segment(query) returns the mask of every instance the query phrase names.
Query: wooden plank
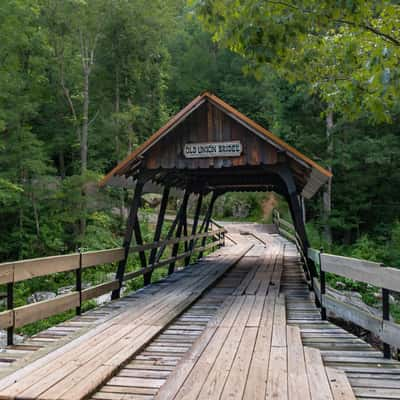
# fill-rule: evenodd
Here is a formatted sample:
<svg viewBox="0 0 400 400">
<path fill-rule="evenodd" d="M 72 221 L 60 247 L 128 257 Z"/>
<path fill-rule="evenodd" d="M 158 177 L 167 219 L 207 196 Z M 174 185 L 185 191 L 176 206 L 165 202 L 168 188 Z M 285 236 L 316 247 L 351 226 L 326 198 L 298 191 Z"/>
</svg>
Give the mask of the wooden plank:
<svg viewBox="0 0 400 400">
<path fill-rule="evenodd" d="M 267 296 L 264 305 L 262 317 L 254 350 L 243 399 L 247 400 L 264 399 L 266 394 L 267 378 L 271 344 L 274 315 L 275 299 L 275 292 L 270 292 Z"/>
<path fill-rule="evenodd" d="M 286 347 L 286 315 L 285 302 L 285 298 L 283 293 L 276 298 L 274 316 L 273 330 L 272 341 L 272 347 Z"/>
<path fill-rule="evenodd" d="M 15 327 L 21 327 L 27 324 L 44 319 L 48 317 L 68 310 L 78 306 L 79 304 L 79 292 L 73 292 L 52 299 L 27 305 L 14 309 L 15 321 Z"/>
<path fill-rule="evenodd" d="M 345 373 L 336 369 L 327 367 L 326 371 L 330 385 L 334 400 L 355 400 L 356 398 L 354 394 L 353 390 Z"/>
<path fill-rule="evenodd" d="M 338 275 L 383 288 L 395 291 L 400 291 L 400 270 L 388 267 L 382 267 L 382 264 L 374 262 L 352 258 L 345 257 L 328 254 L 321 254 L 321 267 L 323 271 L 334 273 Z"/>
<path fill-rule="evenodd" d="M 16 282 L 34 278 L 39 276 L 43 276 L 59 272 L 70 271 L 79 268 L 79 256 L 78 252 L 73 254 L 56 256 L 18 261 L 13 263 L 14 273 L 14 281 Z"/>
<path fill-rule="evenodd" d="M 230 295 L 224 302 L 222 306 L 217 312 L 215 316 L 209 322 L 206 329 L 175 369 L 161 389 L 155 398 L 155 400 L 170 400 L 174 398 L 191 372 L 197 361 L 206 349 L 210 349 L 214 350 L 219 348 L 218 342 L 223 343 L 229 331 L 228 329 L 217 330 L 219 334 L 215 334 L 218 327 L 226 317 L 229 311 L 232 307 L 234 301 L 242 303 L 244 299 L 239 297 L 237 299 Z M 241 309 L 235 306 L 237 312 Z M 219 354 L 215 353 L 214 359 Z"/>
<path fill-rule="evenodd" d="M 400 348 L 400 325 L 390 321 L 383 320 L 382 331 L 381 338 L 384 343 L 388 343 L 399 348 Z"/>
<path fill-rule="evenodd" d="M 313 261 L 316 266 L 318 265 L 319 266 L 320 259 L 319 258 L 320 252 L 317 250 L 312 248 L 308 248 L 307 253 L 308 258 L 312 261 Z"/>
<path fill-rule="evenodd" d="M 314 277 L 313 280 L 313 287 L 315 295 L 321 304 L 321 294 L 320 283 L 318 279 Z"/>
<path fill-rule="evenodd" d="M 362 327 L 381 337 L 382 335 L 382 320 L 376 317 L 357 307 L 340 301 L 329 295 L 322 295 L 322 302 L 325 307 L 336 315 L 348 321 L 350 321 L 361 327 Z"/>
<path fill-rule="evenodd" d="M 207 376 L 198 397 L 199 400 L 206 400 L 219 399 L 220 397 L 231 366 L 235 357 L 236 352 L 239 346 L 250 312 L 255 300 L 255 296 L 246 296 L 245 300 L 234 323 L 232 328 L 221 349 L 219 354 Z"/>
<path fill-rule="evenodd" d="M 249 369 L 257 336 L 258 327 L 246 327 L 243 333 L 243 335 L 228 377 L 224 386 L 224 389 L 220 398 L 221 400 L 228 399 L 233 399 L 241 400 L 245 389 Z"/>
<path fill-rule="evenodd" d="M 268 375 L 266 395 L 265 400 L 288 400 L 288 381 L 287 358 L 287 351 L 286 347 L 272 347 L 270 354 L 270 359 L 268 371 Z"/>
<path fill-rule="evenodd" d="M 119 288 L 119 281 L 117 280 L 116 280 L 104 283 L 88 288 L 82 291 L 82 301 L 84 301 L 97 297 Z"/>
<path fill-rule="evenodd" d="M 279 225 L 281 225 L 287 230 L 291 230 L 289 231 L 295 232 L 295 228 L 292 224 L 281 218 L 279 220 Z"/>
<path fill-rule="evenodd" d="M 10 262 L 12 263 L 1 263 L 0 266 L 0 284 L 3 284 L 13 282 L 13 275 L 14 267 L 14 263 Z"/>
<path fill-rule="evenodd" d="M 289 400 L 301 399 L 302 400 L 309 400 L 311 399 L 305 363 L 303 348 L 301 337 L 300 328 L 293 326 L 287 326 L 287 340 L 288 362 L 288 395 Z"/>
<path fill-rule="evenodd" d="M 0 313 L 0 329 L 5 329 L 9 327 L 13 326 L 14 319 L 14 315 L 13 310 L 8 310 Z"/>
<path fill-rule="evenodd" d="M 103 250 L 98 251 L 86 252 L 82 254 L 82 267 L 85 268 L 93 266 L 111 263 L 119 261 L 124 259 L 124 248 L 117 248 L 113 249 Z"/>
<path fill-rule="evenodd" d="M 308 347 L 304 347 L 304 353 L 306 365 L 308 379 L 311 396 L 312 400 L 334 400 L 331 391 L 330 386 L 322 360 L 320 352 L 318 349 Z"/>
</svg>

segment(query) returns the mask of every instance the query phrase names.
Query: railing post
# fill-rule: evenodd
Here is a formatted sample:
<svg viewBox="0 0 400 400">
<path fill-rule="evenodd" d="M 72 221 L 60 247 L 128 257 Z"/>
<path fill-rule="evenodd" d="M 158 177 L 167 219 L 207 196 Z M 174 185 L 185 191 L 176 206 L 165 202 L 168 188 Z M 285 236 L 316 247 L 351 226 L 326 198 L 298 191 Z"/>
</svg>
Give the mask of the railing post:
<svg viewBox="0 0 400 400">
<path fill-rule="evenodd" d="M 382 312 L 383 320 L 385 321 L 389 321 L 390 319 L 390 300 L 389 296 L 390 292 L 388 289 L 382 288 Z M 383 349 L 384 357 L 388 359 L 392 358 L 391 357 L 391 349 L 390 344 L 386 343 L 383 343 Z"/>
<path fill-rule="evenodd" d="M 157 243 L 160 239 L 166 211 L 169 197 L 170 190 L 169 186 L 165 186 L 164 188 L 159 212 L 153 241 Z M 148 265 L 153 267 L 156 257 L 158 247 L 156 247 L 150 251 L 149 261 Z M 151 271 L 144 275 L 144 282 L 151 282 L 152 271 Z"/>
<path fill-rule="evenodd" d="M 119 288 L 112 292 L 111 299 L 114 300 L 120 297 L 120 291 L 122 286 L 125 269 L 127 263 L 132 236 L 135 225 L 137 221 L 137 213 L 140 205 L 140 201 L 142 192 L 144 186 L 144 182 L 138 181 L 136 184 L 135 191 L 132 202 L 130 212 L 128 219 L 127 224 L 123 245 L 124 251 L 124 259 L 119 262 L 116 275 L 116 278 L 119 282 Z"/>
<path fill-rule="evenodd" d="M 76 290 L 79 294 L 79 306 L 76 307 L 76 315 L 81 315 L 82 309 L 81 310 L 82 304 L 82 248 L 78 248 L 79 256 L 79 265 L 77 270 L 76 268 Z"/>
<path fill-rule="evenodd" d="M 212 226 L 212 223 L 211 218 L 214 205 L 216 200 L 218 196 L 217 192 L 214 191 L 205 217 L 203 225 L 204 225 L 204 233 L 208 232 L 211 223 Z M 205 247 L 207 240 L 207 236 L 204 236 L 204 237 L 201 242 L 201 247 Z M 201 259 L 203 256 L 203 251 L 199 251 L 198 259 Z"/>
<path fill-rule="evenodd" d="M 190 194 L 190 191 L 187 189 L 184 194 L 180 210 L 179 219 L 176 235 L 176 238 L 180 238 L 182 234 L 183 224 L 184 224 L 184 220 L 186 217 L 186 209 Z M 174 245 L 171 254 L 172 258 L 176 257 L 178 253 L 180 242 L 179 242 L 175 244 Z M 168 273 L 169 275 L 173 273 L 175 268 L 175 261 L 172 261 L 169 265 Z"/>
<path fill-rule="evenodd" d="M 14 282 L 10 282 L 8 283 L 7 284 L 7 308 L 8 310 L 12 310 L 14 305 Z M 10 326 L 12 327 L 7 328 L 7 345 L 9 346 L 14 344 L 14 326 Z"/>
<path fill-rule="evenodd" d="M 203 193 L 199 193 L 198 201 L 197 201 L 195 213 L 193 221 L 192 229 L 191 234 L 194 235 L 196 234 L 197 230 L 198 223 L 200 215 L 203 197 Z M 190 253 L 189 254 L 185 259 L 185 265 L 188 265 L 190 262 L 192 254 L 193 254 L 196 241 L 192 239 L 189 243 L 189 249 Z"/>
<path fill-rule="evenodd" d="M 324 297 L 326 293 L 326 280 L 325 271 L 323 271 L 321 260 L 321 255 L 323 252 L 323 248 L 320 248 L 319 258 L 320 272 L 320 282 L 321 302 L 321 319 L 326 321 L 327 317 L 327 316 Z"/>
</svg>

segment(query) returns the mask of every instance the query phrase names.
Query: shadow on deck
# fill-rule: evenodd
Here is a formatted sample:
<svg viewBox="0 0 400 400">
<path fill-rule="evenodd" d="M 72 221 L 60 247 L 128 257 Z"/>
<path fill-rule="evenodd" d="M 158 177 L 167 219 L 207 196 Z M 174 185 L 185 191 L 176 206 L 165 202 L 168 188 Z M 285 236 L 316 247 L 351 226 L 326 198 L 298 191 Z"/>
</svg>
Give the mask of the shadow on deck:
<svg viewBox="0 0 400 400">
<path fill-rule="evenodd" d="M 329 322 L 322 321 L 305 281 L 296 247 L 290 242 L 258 225 L 227 224 L 228 234 L 236 244 L 224 247 L 197 263 L 135 293 L 52 328 L 5 352 L 11 361 L 13 354 L 18 354 L 18 360 L 11 364 L 3 357 L 3 378 L 0 382 L 0 399 L 81 399 L 90 397 L 97 400 L 174 399 L 367 399 L 400 399 L 400 363 L 384 359 L 381 353 L 362 340 Z"/>
</svg>

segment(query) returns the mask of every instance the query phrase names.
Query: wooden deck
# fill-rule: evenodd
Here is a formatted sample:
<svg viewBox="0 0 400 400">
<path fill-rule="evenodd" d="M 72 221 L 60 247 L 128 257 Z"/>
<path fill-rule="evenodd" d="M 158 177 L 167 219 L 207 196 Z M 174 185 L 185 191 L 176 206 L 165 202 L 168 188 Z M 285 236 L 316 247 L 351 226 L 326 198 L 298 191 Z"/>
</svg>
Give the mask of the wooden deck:
<svg viewBox="0 0 400 400">
<path fill-rule="evenodd" d="M 71 328 L 72 337 L 64 323 L 60 330 L 66 332 L 59 341 L 60 327 L 52 328 L 48 337 L 50 345 L 44 339 L 34 352 L 34 337 L 26 345 L 26 354 L 3 370 L 4 377 L 0 380 L 0 399 L 19 399 L 74 400 L 88 398 L 99 400 L 196 399 L 298 399 L 302 400 L 337 399 L 400 399 L 400 363 L 382 358 L 382 354 L 360 339 L 329 322 L 320 320 L 319 312 L 305 283 L 296 248 L 288 241 L 259 225 L 234 225 L 228 225 L 228 236 L 237 243 L 220 249 L 200 262 L 134 294 L 93 311 L 77 322 L 78 330 Z"/>
</svg>

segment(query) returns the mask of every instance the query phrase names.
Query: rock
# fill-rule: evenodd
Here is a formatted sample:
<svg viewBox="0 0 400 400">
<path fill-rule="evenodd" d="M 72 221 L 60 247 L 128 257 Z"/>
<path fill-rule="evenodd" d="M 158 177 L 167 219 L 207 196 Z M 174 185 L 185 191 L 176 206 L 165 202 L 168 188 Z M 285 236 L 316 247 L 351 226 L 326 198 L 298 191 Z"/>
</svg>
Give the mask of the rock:
<svg viewBox="0 0 400 400">
<path fill-rule="evenodd" d="M 56 297 L 56 293 L 52 292 L 40 291 L 41 292 L 36 292 L 34 293 L 30 296 L 27 299 L 28 304 L 34 303 L 47 300 L 52 299 Z"/>
<path fill-rule="evenodd" d="M 72 286 L 67 286 L 59 288 L 57 291 L 57 295 L 62 295 L 67 294 L 75 290 L 75 286 L 71 285 Z"/>
<path fill-rule="evenodd" d="M 345 290 L 346 288 L 346 284 L 340 281 L 336 281 L 338 282 L 335 282 L 335 287 L 340 290 Z"/>
<path fill-rule="evenodd" d="M 378 301 L 382 301 L 382 293 L 380 292 L 375 292 L 373 295 L 375 299 L 380 300 Z"/>
<path fill-rule="evenodd" d="M 104 280 L 107 281 L 112 281 L 116 279 L 116 273 L 114 272 L 110 272 L 112 273 L 107 273 Z"/>
<path fill-rule="evenodd" d="M 360 300 L 362 299 L 362 295 L 358 292 L 356 292 L 352 291 L 354 292 L 349 292 L 349 297 L 356 298 L 360 299 Z"/>
<path fill-rule="evenodd" d="M 340 291 L 327 287 L 327 293 L 342 302 L 358 307 L 372 315 L 376 315 L 377 317 L 381 317 L 381 311 L 373 307 L 369 306 L 362 301 L 362 296 L 358 292 L 346 291 Z M 334 314 L 334 310 L 332 310 L 331 314 Z"/>
<path fill-rule="evenodd" d="M 142 199 L 146 205 L 147 205 L 151 208 L 156 208 L 161 202 L 162 197 L 160 194 L 154 193 L 147 193 L 142 196 Z"/>
</svg>

